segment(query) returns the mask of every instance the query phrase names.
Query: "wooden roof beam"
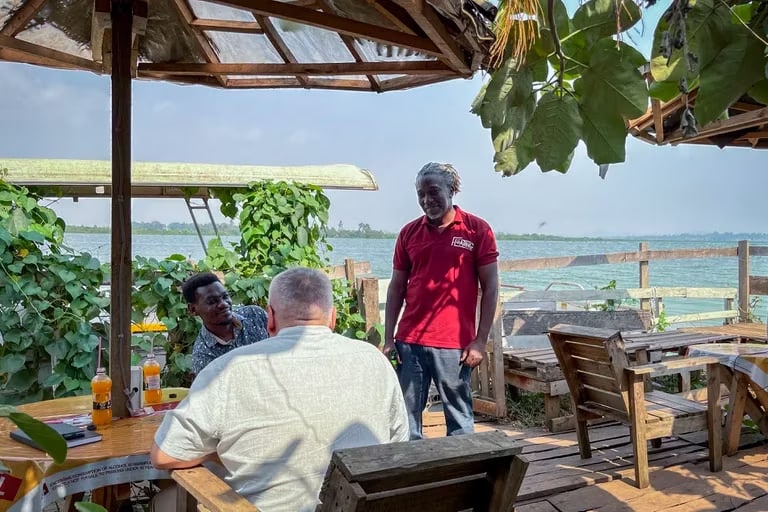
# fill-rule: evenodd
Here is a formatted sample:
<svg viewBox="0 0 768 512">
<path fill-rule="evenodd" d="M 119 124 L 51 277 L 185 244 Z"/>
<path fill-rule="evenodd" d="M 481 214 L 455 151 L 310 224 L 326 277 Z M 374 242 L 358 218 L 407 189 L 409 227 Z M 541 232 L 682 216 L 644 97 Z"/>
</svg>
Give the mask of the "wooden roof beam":
<svg viewBox="0 0 768 512">
<path fill-rule="evenodd" d="M 278 34 L 277 31 L 269 18 L 257 14 L 256 17 L 263 29 L 267 37 L 277 52 L 287 65 L 293 64 L 297 64 L 297 60 L 288 46 Z M 307 75 L 303 73 L 281 73 L 284 74 L 295 74 L 299 84 L 304 87 L 308 87 Z"/>
<path fill-rule="evenodd" d="M 435 44 L 440 49 L 441 55 L 437 57 L 460 73 L 468 76 L 472 74 L 470 66 L 466 61 L 463 51 L 448 32 L 440 17 L 431 5 L 427 4 L 425 0 L 395 0 L 401 7 L 405 8 L 424 32 Z"/>
<path fill-rule="evenodd" d="M 193 28 L 198 30 L 217 31 L 236 33 L 264 34 L 264 30 L 258 22 L 207 19 L 195 18 L 189 23 Z"/>
<path fill-rule="evenodd" d="M 412 34 L 416 34 L 420 29 L 419 27 L 402 7 L 391 0 L 367 0 L 367 3 L 378 11 L 381 15 L 385 17 L 402 31 Z"/>
<path fill-rule="evenodd" d="M 205 64 L 185 63 L 139 63 L 138 71 L 144 75 L 162 74 L 183 76 L 206 75 L 257 75 L 270 76 L 303 75 L 335 76 L 343 75 L 396 74 L 420 74 L 450 76 L 454 76 L 455 72 L 439 61 L 396 61 L 392 62 L 351 62 L 329 63 L 294 63 L 282 64 L 278 63 L 258 64 L 238 63 L 234 64 L 226 63 L 209 63 Z"/>
<path fill-rule="evenodd" d="M 27 0 L 21 4 L 21 6 L 7 22 L 0 32 L 1 35 L 13 37 L 23 31 L 29 22 L 37 13 L 42 7 L 46 0 Z"/>
<path fill-rule="evenodd" d="M 98 64 L 86 59 L 64 52 L 59 51 L 44 47 L 11 37 L 10 36 L 0 35 L 0 51 L 7 49 L 17 53 L 30 56 L 33 59 L 41 59 L 52 63 L 56 63 L 62 68 L 86 70 L 101 74 L 102 70 Z"/>
<path fill-rule="evenodd" d="M 698 134 L 692 137 L 684 138 L 680 129 L 677 130 L 664 142 L 673 144 L 680 143 L 686 143 L 699 140 L 726 133 L 733 132 L 762 125 L 768 123 L 768 106 L 763 108 L 746 113 L 723 120 L 716 120 L 703 127 L 699 130 Z"/>
<path fill-rule="evenodd" d="M 365 62 L 359 50 L 356 45 L 354 38 L 340 33 L 339 36 L 355 61 L 359 63 Z M 377 76 L 370 74 L 372 75 L 366 75 L 372 90 L 377 92 L 381 92 L 381 87 L 380 82 Z M 320 2 L 321 6 L 324 11 L 330 11 L 330 6 L 328 0 L 317 0 Z"/>
<path fill-rule="evenodd" d="M 218 55 L 210 40 L 204 34 L 194 29 L 192 32 L 198 47 L 208 61 L 213 64 L 220 63 Z M 191 26 L 194 22 L 196 18 L 191 8 L 186 0 L 172 0 L 177 10 L 187 24 Z M 222 87 L 226 87 L 227 83 L 225 77 L 221 76 L 214 77 Z"/>
<path fill-rule="evenodd" d="M 211 0 L 212 2 L 240 9 L 248 10 L 260 15 L 280 18 L 352 36 L 410 49 L 430 55 L 441 57 L 442 53 L 436 45 L 429 39 L 338 16 L 273 0 Z"/>
</svg>

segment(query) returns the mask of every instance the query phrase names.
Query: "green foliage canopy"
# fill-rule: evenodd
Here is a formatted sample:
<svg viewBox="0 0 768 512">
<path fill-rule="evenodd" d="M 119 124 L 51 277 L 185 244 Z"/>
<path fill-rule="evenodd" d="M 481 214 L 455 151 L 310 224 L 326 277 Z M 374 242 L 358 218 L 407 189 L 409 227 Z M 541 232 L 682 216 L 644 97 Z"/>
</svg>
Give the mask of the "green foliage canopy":
<svg viewBox="0 0 768 512">
<path fill-rule="evenodd" d="M 757 0 L 672 0 L 656 26 L 650 62 L 627 41 L 627 32 L 640 22 L 643 15 L 641 6 L 631 0 L 589 0 L 582 3 L 570 17 L 562 0 L 538 0 L 538 13 L 517 13 L 514 0 L 500 0 L 498 17 L 514 14 L 518 21 L 510 24 L 510 31 L 523 31 L 522 23 L 535 23 L 537 34 L 523 61 L 514 59 L 510 46 L 472 104 L 471 111 L 479 116 L 484 127 L 490 129 L 495 153 L 495 170 L 507 176 L 517 174 L 534 162 L 544 171 L 568 172 L 578 141 L 584 142 L 589 157 L 599 166 L 625 162 L 626 122 L 645 114 L 651 98 L 667 101 L 698 88 L 695 109 L 685 107 L 681 127 L 685 136 L 697 134 L 697 128 L 728 114 L 726 108 L 745 95 L 761 104 L 768 104 L 768 2 Z M 652 81 L 645 80 L 644 70 L 650 70 Z"/>
</svg>

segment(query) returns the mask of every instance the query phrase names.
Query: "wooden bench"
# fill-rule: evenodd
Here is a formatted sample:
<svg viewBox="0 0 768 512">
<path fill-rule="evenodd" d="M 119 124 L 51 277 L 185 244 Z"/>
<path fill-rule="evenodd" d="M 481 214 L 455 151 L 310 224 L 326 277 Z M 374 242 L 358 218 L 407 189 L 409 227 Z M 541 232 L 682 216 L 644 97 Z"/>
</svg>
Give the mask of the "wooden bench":
<svg viewBox="0 0 768 512">
<path fill-rule="evenodd" d="M 520 454 L 522 447 L 499 430 L 481 433 L 347 449 L 334 452 L 320 492 L 317 512 L 337 512 L 379 510 L 456 512 L 462 510 L 514 511 L 513 505 L 529 463 Z M 179 484 L 177 512 L 205 511 L 210 512 L 255 512 L 257 508 L 234 491 L 224 482 L 204 467 L 172 471 L 171 476 Z"/>
<path fill-rule="evenodd" d="M 545 348 L 529 349 L 504 349 L 505 383 L 522 390 L 544 394 L 546 425 L 551 432 L 558 432 L 575 428 L 574 416 L 560 416 L 560 397 L 569 393 L 568 386 L 551 345 Z M 623 335 L 627 354 L 632 364 L 640 364 L 655 363 L 681 357 L 690 345 L 707 343 L 730 342 L 737 340 L 738 336 L 731 333 L 708 333 L 676 331 L 654 333 L 628 334 Z M 690 373 L 684 369 L 679 372 L 679 391 L 690 391 Z M 646 378 L 646 390 L 650 390 L 650 381 Z"/>
</svg>

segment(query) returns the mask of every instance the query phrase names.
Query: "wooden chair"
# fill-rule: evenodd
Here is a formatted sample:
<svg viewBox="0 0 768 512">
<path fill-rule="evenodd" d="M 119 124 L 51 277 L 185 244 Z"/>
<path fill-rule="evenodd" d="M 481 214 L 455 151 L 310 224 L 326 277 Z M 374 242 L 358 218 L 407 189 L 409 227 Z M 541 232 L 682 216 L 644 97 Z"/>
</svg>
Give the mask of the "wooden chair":
<svg viewBox="0 0 768 512">
<path fill-rule="evenodd" d="M 315 512 L 341 512 L 378 510 L 452 512 L 461 510 L 514 511 L 513 505 L 529 462 L 518 455 L 522 448 L 500 431 L 489 432 L 341 450 L 334 453 L 320 493 L 320 503 Z"/>
<path fill-rule="evenodd" d="M 708 439 L 710 471 L 722 470 L 722 436 L 718 360 L 712 357 L 690 358 L 630 367 L 620 332 L 561 324 L 549 329 L 549 337 L 570 391 L 577 422 L 577 434 L 581 458 L 591 458 L 591 449 L 587 428 L 587 420 L 609 418 L 629 425 L 635 459 L 635 481 L 638 488 L 649 486 L 647 441 L 651 439 L 654 446 L 660 446 L 662 437 L 707 430 Z M 707 406 L 659 391 L 644 393 L 644 377 L 678 373 L 681 368 L 693 369 L 706 367 L 708 379 Z"/>
<path fill-rule="evenodd" d="M 320 494 L 321 503 L 317 508 L 317 512 L 382 510 L 453 512 L 470 509 L 497 512 L 514 511 L 513 505 L 529 462 L 516 454 L 521 453 L 521 447 L 499 430 L 475 434 L 371 446 L 337 451 L 333 454 Z M 171 478 L 178 483 L 177 512 L 258 512 L 257 508 L 203 466 L 171 471 Z"/>
</svg>

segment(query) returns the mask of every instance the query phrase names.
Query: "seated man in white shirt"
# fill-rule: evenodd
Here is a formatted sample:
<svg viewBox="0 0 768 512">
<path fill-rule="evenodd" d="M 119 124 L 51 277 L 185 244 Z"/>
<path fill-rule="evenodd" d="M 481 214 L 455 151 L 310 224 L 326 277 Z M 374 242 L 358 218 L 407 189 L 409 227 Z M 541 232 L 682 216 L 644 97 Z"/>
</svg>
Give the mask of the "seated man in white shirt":
<svg viewBox="0 0 768 512">
<path fill-rule="evenodd" d="M 335 315 L 330 280 L 320 271 L 304 268 L 292 268 L 275 277 L 269 289 L 268 329 L 272 338 L 236 349 L 214 360 L 198 374 L 186 397 L 176 409 L 168 412 L 157 432 L 151 454 L 152 464 L 161 469 L 192 467 L 217 456 L 226 471 L 225 479 L 238 492 L 264 512 L 295 511 L 314 511 L 322 481 L 333 450 L 408 440 L 408 422 L 405 406 L 395 372 L 385 357 L 373 345 L 334 334 Z M 155 502 L 155 509 L 164 510 Z"/>
</svg>

